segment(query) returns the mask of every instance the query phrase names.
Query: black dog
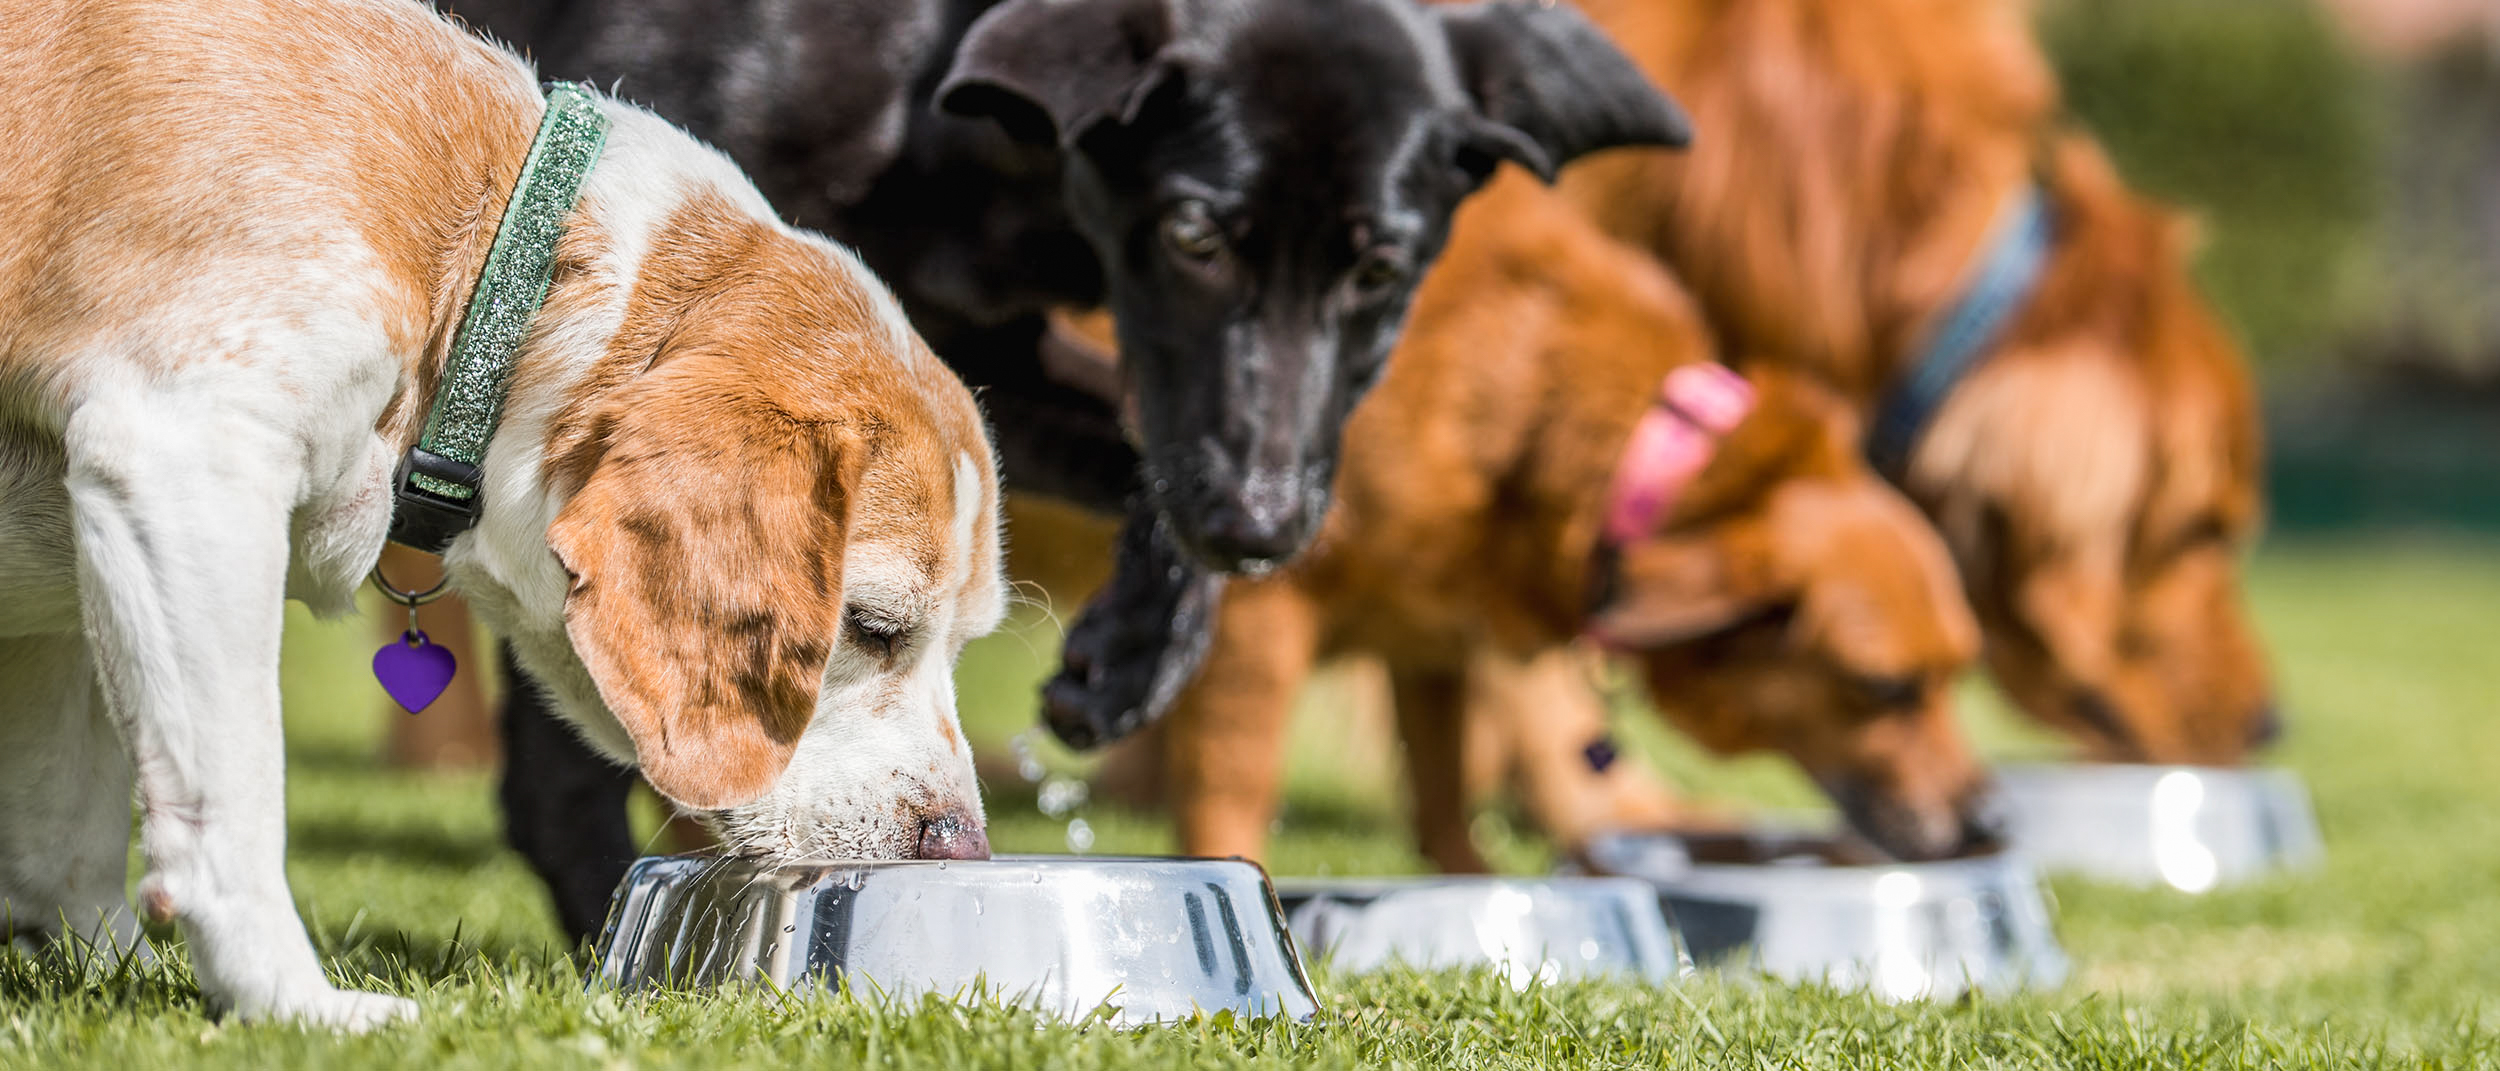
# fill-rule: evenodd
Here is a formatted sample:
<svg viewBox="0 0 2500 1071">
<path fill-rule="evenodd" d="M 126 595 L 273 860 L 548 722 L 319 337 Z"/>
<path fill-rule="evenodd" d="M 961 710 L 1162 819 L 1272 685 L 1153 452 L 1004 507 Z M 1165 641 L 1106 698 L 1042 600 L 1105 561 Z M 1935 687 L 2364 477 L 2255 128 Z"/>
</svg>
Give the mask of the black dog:
<svg viewBox="0 0 2500 1071">
<path fill-rule="evenodd" d="M 1153 714 L 1193 667 L 1219 572 L 1287 559 L 1313 534 L 1326 507 L 1344 418 L 1381 371 L 1418 276 L 1440 251 L 1455 207 L 1506 160 L 1546 175 L 1578 155 L 1615 145 L 1683 143 L 1684 117 L 1576 11 L 1530 0 L 1431 8 L 1390 0 L 454 0 L 456 12 L 533 53 L 548 74 L 611 83 L 729 152 L 793 220 L 849 242 L 892 284 L 931 345 L 983 394 L 1010 485 L 1129 514 L 1117 580 L 1070 636 L 1069 666 L 1048 694 L 1051 727 L 1079 746 L 1117 737 Z M 513 840 L 556 888 L 566 927 L 581 936 L 596 924 L 630 848 L 619 829 L 624 781 L 543 730 L 527 688 L 513 690 L 504 799 Z M 1115 404 L 1044 374 L 1045 312 L 1055 306 L 1110 307 L 1143 449 L 1131 453 Z"/>
</svg>

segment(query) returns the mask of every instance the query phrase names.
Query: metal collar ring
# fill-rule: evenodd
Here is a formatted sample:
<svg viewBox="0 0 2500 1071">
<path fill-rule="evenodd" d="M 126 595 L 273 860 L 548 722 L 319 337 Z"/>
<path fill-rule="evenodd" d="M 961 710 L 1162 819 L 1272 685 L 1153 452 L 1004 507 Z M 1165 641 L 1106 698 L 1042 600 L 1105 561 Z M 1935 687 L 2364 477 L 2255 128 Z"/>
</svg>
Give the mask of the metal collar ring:
<svg viewBox="0 0 2500 1071">
<path fill-rule="evenodd" d="M 376 563 L 369 576 L 370 583 L 392 602 L 412 610 L 418 607 L 437 600 L 447 593 L 449 582 L 448 569 L 436 585 L 422 591 L 400 590 L 387 579 L 380 564 Z"/>
</svg>

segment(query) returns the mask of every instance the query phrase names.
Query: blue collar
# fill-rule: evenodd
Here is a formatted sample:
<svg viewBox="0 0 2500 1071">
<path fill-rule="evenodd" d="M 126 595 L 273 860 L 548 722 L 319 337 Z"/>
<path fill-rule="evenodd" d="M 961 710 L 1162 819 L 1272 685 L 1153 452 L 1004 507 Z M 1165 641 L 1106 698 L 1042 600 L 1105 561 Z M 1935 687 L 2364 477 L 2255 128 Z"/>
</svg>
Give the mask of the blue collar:
<svg viewBox="0 0 2500 1071">
<path fill-rule="evenodd" d="M 1898 483 L 1906 476 L 1912 452 L 1948 396 L 1999 339 L 2036 290 L 2054 241 L 2054 216 L 2041 189 L 2027 185 L 2001 217 L 1963 294 L 1936 322 L 1906 377 L 1888 394 L 1874 419 L 1864 448 L 1876 469 Z"/>
</svg>

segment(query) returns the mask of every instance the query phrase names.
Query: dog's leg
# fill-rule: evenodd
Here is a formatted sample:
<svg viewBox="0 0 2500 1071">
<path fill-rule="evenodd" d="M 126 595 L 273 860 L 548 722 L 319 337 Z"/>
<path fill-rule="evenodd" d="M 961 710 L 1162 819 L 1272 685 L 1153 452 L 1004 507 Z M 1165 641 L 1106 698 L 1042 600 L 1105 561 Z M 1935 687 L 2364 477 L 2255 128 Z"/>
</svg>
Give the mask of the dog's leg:
<svg viewBox="0 0 2500 1071">
<path fill-rule="evenodd" d="M 337 990 L 329 984 L 292 901 L 285 873 L 284 764 L 278 665 L 297 446 L 249 419 L 219 420 L 224 399 L 134 391 L 117 397 L 99 389 L 65 431 L 81 610 L 107 705 L 134 759 L 142 845 L 149 867 L 139 900 L 150 916 L 180 921 L 206 999 L 247 1019 L 283 1019 L 357 1030 L 413 1016 L 414 1004 L 388 995 Z"/>
<path fill-rule="evenodd" d="M 1071 352 L 1081 343 L 1037 317 L 1024 317 L 998 327 L 959 331 L 936 327 L 930 337 L 948 363 L 980 395 L 991 420 L 1005 481 L 1018 493 L 1041 495 L 1124 518 L 1112 578 L 1072 623 L 1063 646 L 1063 667 L 1043 690 L 1044 723 L 1067 745 L 1082 751 L 1117 740 L 1163 716 L 1204 655 L 1207 623 L 1222 589 L 1222 577 L 1181 548 L 1153 504 L 1139 490 L 1140 461 L 1122 429 L 1114 357 L 1108 352 Z M 1065 378 L 1069 370 L 1091 367 L 1092 373 Z M 924 316 L 914 316 L 926 331 L 933 329 Z"/>
<path fill-rule="evenodd" d="M 1224 578 L 1194 561 L 1174 542 L 1163 519 L 1141 505 L 1134 508 L 1123 527 L 1113 578 L 1086 606 L 1068 632 L 1063 647 L 1063 668 L 1044 688 L 1044 723 L 1069 746 L 1085 750 L 1121 738 L 1162 716 L 1199 669 L 1208 646 L 1208 627 L 1224 587 Z"/>
<path fill-rule="evenodd" d="M 577 944 L 597 936 L 608 914 L 611 897 L 637 853 L 632 838 L 626 804 L 637 775 L 598 756 L 559 718 L 521 668 L 507 643 L 501 651 L 507 686 L 502 718 L 504 765 L 500 789 L 507 839 L 548 887 L 566 934 Z"/>
<path fill-rule="evenodd" d="M 1608 830 L 1669 828 L 1681 810 L 1674 797 L 1636 757 L 1612 754 L 1604 703 L 1591 684 L 1585 654 L 1560 647 L 1524 661 L 1499 652 L 1481 651 L 1470 662 L 1466 702 L 1471 734 L 1469 746 L 1493 749 L 1510 767 L 1531 817 L 1562 851 L 1577 855 L 1594 835 Z M 1590 754 L 1599 745 L 1607 752 Z"/>
<path fill-rule="evenodd" d="M 124 892 L 130 832 L 132 773 L 129 757 L 106 712 L 82 636 L 0 639 L 0 813 L 9 816 L 0 826 L 0 925 L 7 935 L 51 942 L 66 938 L 100 954 L 90 964 L 107 967 L 124 954 L 151 957 Z"/>
<path fill-rule="evenodd" d="M 1227 595 L 1206 665 L 1176 705 L 1166 729 L 1166 785 L 1184 855 L 1263 857 L 1268 828 L 1277 813 L 1284 755 L 1293 703 L 1311 670 L 1319 638 L 1316 607 L 1285 583 L 1240 583 Z"/>
<path fill-rule="evenodd" d="M 1392 667 L 1392 683 L 1397 725 L 1406 756 L 1412 815 L 1418 850 L 1438 868 L 1446 873 L 1484 873 L 1490 870 L 1470 838 L 1464 777 L 1462 704 L 1464 679 L 1458 670 Z"/>
</svg>

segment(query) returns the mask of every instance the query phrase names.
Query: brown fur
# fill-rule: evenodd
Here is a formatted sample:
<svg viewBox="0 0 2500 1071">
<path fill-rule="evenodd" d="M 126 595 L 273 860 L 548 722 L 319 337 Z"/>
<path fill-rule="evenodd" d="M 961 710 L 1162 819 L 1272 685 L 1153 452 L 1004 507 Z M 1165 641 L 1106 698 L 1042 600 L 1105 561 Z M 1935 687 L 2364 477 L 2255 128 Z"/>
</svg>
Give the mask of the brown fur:
<svg viewBox="0 0 2500 1071">
<path fill-rule="evenodd" d="M 1535 660 L 1566 645 L 1591 623 L 1585 596 L 1609 472 L 1667 369 L 1711 357 L 1711 346 L 1687 299 L 1653 262 L 1602 237 L 1553 196 L 1510 174 L 1462 212 L 1450 249 L 1424 286 L 1389 374 L 1352 423 L 1336 506 L 1315 547 L 1282 574 L 1229 587 L 1206 669 L 1175 710 L 1167 736 L 1167 771 L 1186 852 L 1258 855 L 1274 805 L 1282 735 L 1292 697 L 1319 657 L 1360 652 L 1389 664 L 1427 853 L 1451 870 L 1482 867 L 1463 835 L 1459 713 L 1476 653 Z M 1721 750 L 1780 749 L 1803 760 L 1828 787 L 1866 796 L 1851 809 L 1889 824 L 1869 831 L 1911 856 L 1957 847 L 1960 807 L 1982 778 L 1955 736 L 1944 684 L 1974 654 L 1975 630 L 1954 591 L 1951 566 L 1926 525 L 1857 460 L 1847 413 L 1806 382 L 1775 373 L 1760 380 L 1761 404 L 1683 497 L 1665 530 L 1626 551 L 1618 591 L 1598 623 L 1632 645 L 1669 717 Z M 1896 676 L 1912 678 L 1918 695 L 1861 698 L 1849 683 Z M 1710 678 L 1742 683 L 1697 693 L 1704 668 Z"/>
<path fill-rule="evenodd" d="M 0 354 L 52 347 L 86 325 L 114 319 L 104 309 L 160 300 L 187 250 L 284 262 L 294 257 L 291 227 L 220 209 L 235 185 L 284 191 L 303 215 L 346 221 L 374 251 L 395 287 L 382 296 L 397 349 L 415 353 L 435 339 L 434 360 L 486 249 L 480 221 L 498 217 L 539 114 L 529 70 L 508 54 L 444 28 L 418 4 L 342 3 L 320 20 L 289 19 L 283 0 L 243 0 L 280 10 L 261 16 L 233 5 L 135 4 L 128 0 L 26 0 L 0 18 L 18 27 L 53 26 L 59 36 L 0 31 L 0 89 L 37 103 L 0 115 L 0 142 L 32 150 L 8 155 L 10 180 L 1 186 L 0 292 L 26 298 L 0 312 Z M 302 124 L 225 123 L 214 145 L 183 141 L 165 120 L 170 114 L 219 113 L 301 115 Z M 47 115 L 78 116 L 82 137 L 62 140 L 48 130 L 4 125 Z M 244 160 L 292 160 L 284 172 L 253 172 Z M 301 130 L 323 130 L 322 151 L 304 152 Z M 77 63 L 55 62 L 38 52 L 74 46 Z M 379 69 L 375 57 L 412 55 L 425 61 Z M 373 48 L 340 48 L 343 40 L 388 42 Z M 179 360 L 232 357 L 200 352 Z"/>
<path fill-rule="evenodd" d="M 1596 159 L 1566 178 L 1566 190 L 1611 232 L 1678 264 L 1735 351 L 1813 371 L 1870 409 L 1903 371 L 1923 330 L 1955 292 L 1984 237 L 2019 184 L 2040 173 L 2059 222 L 2056 246 L 2042 286 L 2002 343 L 1940 413 L 1913 460 L 1910 490 L 1946 531 L 1986 631 L 1988 664 L 2025 711 L 2077 734 L 2100 756 L 2148 761 L 2238 761 L 2271 725 L 2269 684 L 2238 590 L 2233 550 L 2249 538 L 2261 508 L 2254 399 L 2244 361 L 2186 275 L 2184 227 L 2128 190 L 2087 140 L 2053 131 L 2054 81 L 2012 0 L 1586 0 L 1583 5 L 1647 71 L 1689 105 L 1703 134 L 1689 153 Z"/>
<path fill-rule="evenodd" d="M 841 359 L 888 346 L 887 324 L 822 252 L 716 201 L 697 199 L 680 208 L 643 264 L 623 324 L 594 378 L 613 382 L 569 408 L 550 434 L 550 466 L 583 481 L 550 530 L 550 542 L 575 578 L 567 627 L 612 708 L 636 738 L 645 779 L 681 804 L 705 809 L 755 797 L 774 783 L 815 709 L 819 679 L 842 624 L 844 549 L 860 539 L 898 549 L 925 577 L 924 591 L 944 590 L 955 451 L 975 451 L 988 469 L 979 427 L 967 407 L 933 407 L 909 365 L 942 377 L 941 365 L 914 339 L 903 363 Z"/>
</svg>

